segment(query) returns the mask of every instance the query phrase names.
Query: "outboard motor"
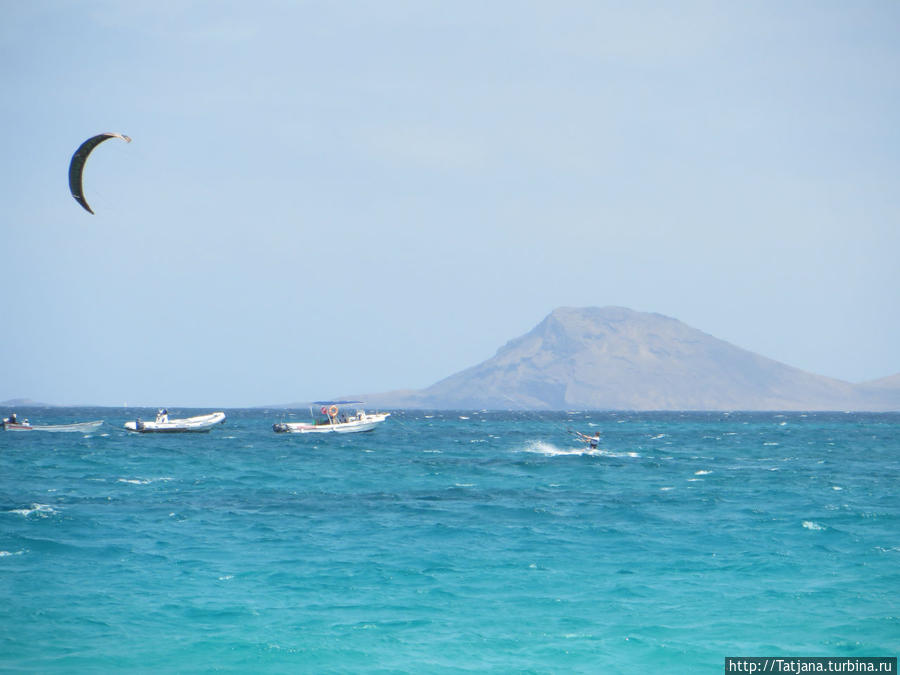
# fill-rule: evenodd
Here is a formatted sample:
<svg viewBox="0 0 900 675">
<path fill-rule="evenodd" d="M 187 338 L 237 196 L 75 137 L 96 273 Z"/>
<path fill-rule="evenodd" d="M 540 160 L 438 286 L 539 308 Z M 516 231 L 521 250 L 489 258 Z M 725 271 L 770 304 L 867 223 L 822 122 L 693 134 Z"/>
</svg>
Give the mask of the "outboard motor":
<svg viewBox="0 0 900 675">
<path fill-rule="evenodd" d="M 283 423 L 275 423 L 272 430 L 278 433 L 287 432 L 289 428 L 288 428 L 287 424 Z"/>
</svg>

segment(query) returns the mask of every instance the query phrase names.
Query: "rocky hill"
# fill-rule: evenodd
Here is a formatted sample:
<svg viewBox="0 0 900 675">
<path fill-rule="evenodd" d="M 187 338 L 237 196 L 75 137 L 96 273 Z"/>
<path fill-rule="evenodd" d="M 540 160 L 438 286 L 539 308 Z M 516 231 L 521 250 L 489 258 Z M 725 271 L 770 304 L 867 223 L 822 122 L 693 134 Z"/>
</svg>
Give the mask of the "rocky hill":
<svg viewBox="0 0 900 675">
<path fill-rule="evenodd" d="M 505 344 L 492 358 L 419 391 L 400 391 L 364 396 L 370 404 L 382 407 L 486 409 L 594 409 L 677 410 L 900 410 L 900 375 L 860 385 L 811 374 L 744 350 L 693 328 L 673 318 L 616 307 L 599 308 L 557 308 L 528 333 Z"/>
</svg>

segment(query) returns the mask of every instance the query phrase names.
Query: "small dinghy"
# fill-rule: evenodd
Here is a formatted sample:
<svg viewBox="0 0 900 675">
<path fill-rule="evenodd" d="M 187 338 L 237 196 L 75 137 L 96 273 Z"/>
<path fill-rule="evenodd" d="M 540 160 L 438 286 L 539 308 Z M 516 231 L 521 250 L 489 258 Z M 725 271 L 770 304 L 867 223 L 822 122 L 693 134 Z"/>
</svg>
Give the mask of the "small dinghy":
<svg viewBox="0 0 900 675">
<path fill-rule="evenodd" d="M 127 430 L 142 433 L 174 433 L 197 432 L 207 432 L 216 425 L 225 421 L 225 412 L 216 412 L 204 415 L 178 419 L 169 419 L 167 410 L 159 410 L 155 422 L 145 421 L 139 419 L 127 422 L 124 426 Z"/>
</svg>

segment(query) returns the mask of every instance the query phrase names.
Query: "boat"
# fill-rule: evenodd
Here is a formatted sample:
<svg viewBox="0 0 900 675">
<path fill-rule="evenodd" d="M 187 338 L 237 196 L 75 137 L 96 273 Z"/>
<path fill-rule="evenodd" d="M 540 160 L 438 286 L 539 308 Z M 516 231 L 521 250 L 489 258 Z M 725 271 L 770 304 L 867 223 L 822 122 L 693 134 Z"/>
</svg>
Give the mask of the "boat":
<svg viewBox="0 0 900 675">
<path fill-rule="evenodd" d="M 312 422 L 281 422 L 273 425 L 273 431 L 280 433 L 356 433 L 372 431 L 389 417 L 391 413 L 367 413 L 359 407 L 353 415 L 342 414 L 339 406 L 360 406 L 363 402 L 355 401 L 326 401 L 314 403 L 321 406 L 320 412 L 323 417 L 318 419 L 313 416 Z"/>
<path fill-rule="evenodd" d="M 8 418 L 4 418 L 0 424 L 0 428 L 9 431 L 35 431 L 58 432 L 90 433 L 98 428 L 103 424 L 103 420 L 57 425 L 33 425 L 26 419 L 19 421 L 14 413 Z"/>
<path fill-rule="evenodd" d="M 218 412 L 186 418 L 174 419 L 169 419 L 167 410 L 163 409 L 157 413 L 155 421 L 144 421 L 139 418 L 134 421 L 126 422 L 124 426 L 127 430 L 142 433 L 174 433 L 197 432 L 207 432 L 213 427 L 223 422 L 226 417 L 225 412 Z"/>
</svg>

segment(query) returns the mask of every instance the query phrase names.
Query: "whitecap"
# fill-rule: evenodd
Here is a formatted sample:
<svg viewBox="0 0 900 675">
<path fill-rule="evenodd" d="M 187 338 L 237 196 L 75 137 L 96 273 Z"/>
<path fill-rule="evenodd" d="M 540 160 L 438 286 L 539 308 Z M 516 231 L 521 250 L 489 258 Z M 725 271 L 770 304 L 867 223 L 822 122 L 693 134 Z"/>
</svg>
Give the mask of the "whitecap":
<svg viewBox="0 0 900 675">
<path fill-rule="evenodd" d="M 708 470 L 697 470 L 694 475 L 698 475 L 699 476 L 704 475 L 708 475 L 712 473 L 712 471 Z"/>
<path fill-rule="evenodd" d="M 661 486 L 660 491 L 670 491 L 674 489 L 674 487 L 668 486 L 666 487 L 662 487 Z"/>
<path fill-rule="evenodd" d="M 0 557 L 5 557 L 22 555 L 24 552 L 24 550 L 20 550 L 15 552 L 5 551 L 0 551 Z"/>
<path fill-rule="evenodd" d="M 145 485 L 150 484 L 156 482 L 168 482 L 174 479 L 171 477 L 158 477 L 160 478 L 141 479 L 119 478 L 116 482 L 138 485 Z"/>
<path fill-rule="evenodd" d="M 469 420 L 470 418 L 471 417 L 463 416 L 459 416 L 459 419 L 462 420 Z"/>
<path fill-rule="evenodd" d="M 14 509 L 7 512 L 13 513 L 27 517 L 35 513 L 42 517 L 47 517 L 50 515 L 59 513 L 49 505 L 36 503 L 31 505 L 31 509 Z"/>
<path fill-rule="evenodd" d="M 596 451 L 596 454 L 610 457 L 621 458 L 621 457 L 638 458 L 642 456 L 639 453 L 631 451 L 627 452 L 614 452 L 607 450 L 600 449 Z"/>
<path fill-rule="evenodd" d="M 813 521 L 803 521 L 802 526 L 807 529 L 815 531 L 821 531 L 826 529 L 825 527 Z"/>
<path fill-rule="evenodd" d="M 832 486 L 832 489 L 836 491 L 844 490 L 843 489 L 843 488 L 839 486 Z"/>
</svg>

